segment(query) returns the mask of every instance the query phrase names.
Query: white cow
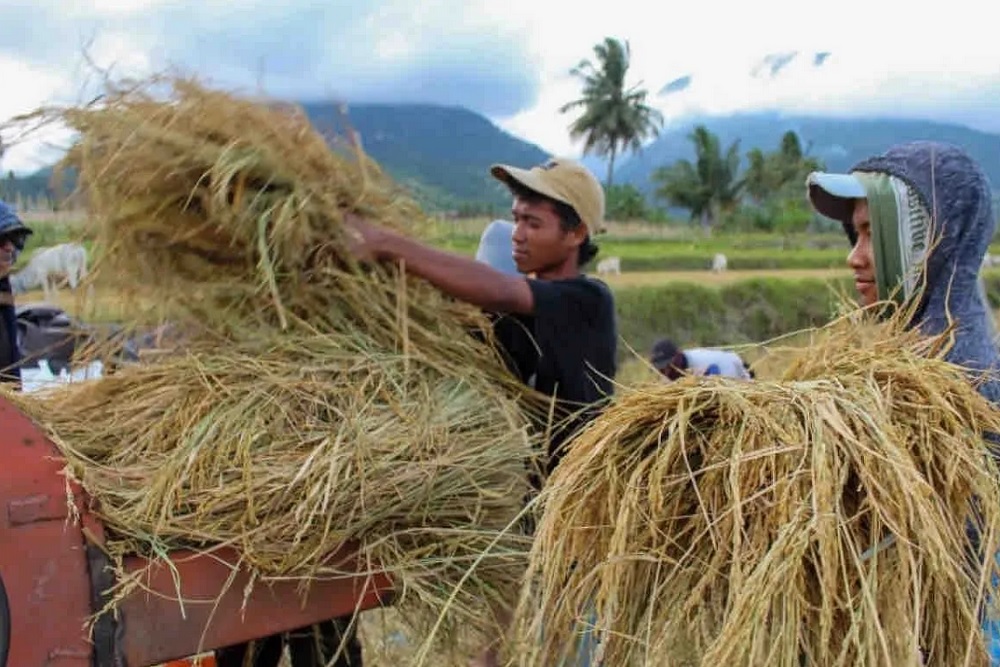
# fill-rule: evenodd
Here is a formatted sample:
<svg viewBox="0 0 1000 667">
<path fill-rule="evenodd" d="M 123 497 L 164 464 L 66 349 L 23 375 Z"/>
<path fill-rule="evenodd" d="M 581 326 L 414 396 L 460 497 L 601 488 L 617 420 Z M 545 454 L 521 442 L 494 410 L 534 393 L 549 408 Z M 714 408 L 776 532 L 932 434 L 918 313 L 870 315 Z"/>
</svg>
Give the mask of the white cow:
<svg viewBox="0 0 1000 667">
<path fill-rule="evenodd" d="M 597 272 L 599 275 L 610 274 L 620 275 L 621 271 L 620 266 L 620 257 L 609 257 L 598 262 L 597 267 Z"/>
<path fill-rule="evenodd" d="M 727 259 L 725 255 L 721 253 L 716 253 L 713 258 L 711 269 L 712 272 L 719 273 L 726 271 L 727 267 Z"/>
<path fill-rule="evenodd" d="M 75 243 L 66 243 L 38 250 L 31 258 L 24 269 L 10 276 L 11 288 L 16 293 L 22 293 L 39 287 L 43 288 L 46 300 L 51 299 L 58 286 L 58 279 L 64 277 L 68 282 L 70 288 L 75 290 L 87 275 L 87 257 L 86 250 L 82 245 Z"/>
</svg>

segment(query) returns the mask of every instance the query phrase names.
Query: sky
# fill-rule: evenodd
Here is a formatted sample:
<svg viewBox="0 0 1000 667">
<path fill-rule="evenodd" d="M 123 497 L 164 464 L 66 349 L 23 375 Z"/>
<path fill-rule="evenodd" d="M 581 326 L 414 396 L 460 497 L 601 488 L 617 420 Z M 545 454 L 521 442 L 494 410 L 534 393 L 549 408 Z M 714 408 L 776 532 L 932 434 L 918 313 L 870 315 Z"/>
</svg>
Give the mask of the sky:
<svg viewBox="0 0 1000 667">
<path fill-rule="evenodd" d="M 212 86 L 299 101 L 420 102 L 465 106 L 488 117 L 500 127 L 557 155 L 580 157 L 581 146 L 571 141 L 566 128 L 573 118 L 558 108 L 580 94 L 580 83 L 569 73 L 606 35 L 629 41 L 631 53 L 630 83 L 649 89 L 649 102 L 664 113 L 668 124 L 696 114 L 765 110 L 846 116 L 891 116 L 949 121 L 1000 134 L 1000 39 L 980 0 L 954 0 L 922 13 L 903 0 L 844 0 L 833 2 L 704 0 L 661 4 L 638 0 L 615 0 L 584 11 L 585 3 L 564 0 L 245 0 L 0 0 L 0 121 L 47 104 L 79 103 L 95 95 L 99 70 L 109 70 L 112 76 L 141 76 L 170 68 L 197 76 Z M 64 132 L 52 131 L 9 148 L 0 161 L 0 169 L 26 173 L 50 163 L 69 140 Z M 9 132 L 0 136 L 8 145 L 14 137 Z"/>
</svg>

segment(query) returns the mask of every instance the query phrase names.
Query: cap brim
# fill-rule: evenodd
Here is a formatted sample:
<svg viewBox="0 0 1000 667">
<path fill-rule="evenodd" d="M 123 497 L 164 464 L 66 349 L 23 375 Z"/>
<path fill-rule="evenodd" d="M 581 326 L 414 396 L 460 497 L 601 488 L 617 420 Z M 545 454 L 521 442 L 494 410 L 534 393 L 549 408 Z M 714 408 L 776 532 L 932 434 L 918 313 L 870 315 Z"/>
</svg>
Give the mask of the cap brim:
<svg viewBox="0 0 1000 667">
<path fill-rule="evenodd" d="M 813 207 L 821 214 L 829 218 L 846 223 L 851 221 L 854 205 L 854 200 L 867 197 L 866 191 L 861 181 L 852 175 L 820 172 L 812 172 L 807 178 L 808 197 Z"/>
<path fill-rule="evenodd" d="M 490 175 L 506 184 L 517 183 L 527 188 L 552 199 L 568 204 L 563 196 L 552 190 L 544 180 L 536 172 L 501 164 L 497 164 L 490 167 Z"/>
<path fill-rule="evenodd" d="M 12 224 L 6 226 L 0 229 L 0 235 L 7 234 L 21 233 L 24 234 L 32 234 L 33 230 L 20 221 L 17 221 Z"/>
<path fill-rule="evenodd" d="M 25 242 L 28 236 L 34 234 L 33 230 L 21 223 L 18 223 L 0 230 L 0 237 L 8 237 L 14 239 L 15 246 L 19 251 L 24 249 Z"/>
</svg>

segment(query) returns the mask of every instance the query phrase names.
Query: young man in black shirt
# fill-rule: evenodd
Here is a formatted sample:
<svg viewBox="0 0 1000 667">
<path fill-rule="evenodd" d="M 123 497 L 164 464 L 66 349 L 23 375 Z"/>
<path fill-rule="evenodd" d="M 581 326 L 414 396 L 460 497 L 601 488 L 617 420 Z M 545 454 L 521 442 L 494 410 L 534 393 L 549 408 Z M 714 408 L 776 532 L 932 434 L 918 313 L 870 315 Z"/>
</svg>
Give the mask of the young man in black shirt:
<svg viewBox="0 0 1000 667">
<path fill-rule="evenodd" d="M 605 284 L 582 275 L 579 268 L 598 253 L 590 235 L 603 226 L 604 194 L 601 185 L 587 169 L 573 161 L 559 159 L 527 170 L 503 165 L 492 166 L 491 173 L 512 191 L 514 228 L 509 243 L 518 274 L 511 274 L 474 259 L 434 248 L 350 215 L 346 224 L 356 233 L 352 251 L 363 261 L 404 261 L 409 272 L 430 282 L 445 293 L 495 314 L 495 334 L 512 371 L 534 389 L 556 398 L 560 427 L 553 430 L 549 444 L 547 472 L 551 472 L 561 456 L 561 447 L 575 430 L 595 415 L 601 402 L 612 394 L 612 379 L 615 373 L 617 333 L 613 297 Z M 348 644 L 356 651 L 348 664 L 360 664 L 361 657 L 357 637 L 350 631 Z M 496 664 L 495 652 L 489 648 L 479 660 L 485 665 Z M 243 646 L 230 649 L 235 659 L 242 659 Z M 334 629 L 341 630 L 347 619 L 336 619 Z"/>
<path fill-rule="evenodd" d="M 581 274 L 581 267 L 598 253 L 590 235 L 602 229 L 604 213 L 604 192 L 599 182 L 585 167 L 571 160 L 553 159 L 529 170 L 494 164 L 491 175 L 507 185 L 513 197 L 510 247 L 517 273 L 501 270 L 486 263 L 438 250 L 355 218 L 350 221 L 358 235 L 354 251 L 362 260 L 405 261 L 408 270 L 432 283 L 443 292 L 494 314 L 495 335 L 513 373 L 534 389 L 556 399 L 554 422 L 548 445 L 546 472 L 550 474 L 564 454 L 563 446 L 576 431 L 596 415 L 605 399 L 610 398 L 616 366 L 617 328 L 612 294 L 604 283 Z M 496 645 L 486 647 L 473 664 L 489 667 L 498 664 Z M 497 610 L 503 618 L 509 615 L 505 610 Z"/>
<path fill-rule="evenodd" d="M 500 164 L 490 168 L 493 176 L 508 186 L 513 197 L 511 247 L 517 275 L 460 255 L 439 250 L 351 216 L 348 223 L 357 232 L 354 252 L 365 261 L 404 261 L 408 271 L 432 283 L 443 292 L 495 314 L 495 334 L 513 372 L 532 388 L 556 399 L 558 428 L 554 428 L 549 443 L 547 473 L 552 471 L 563 454 L 562 446 L 577 429 L 592 418 L 611 394 L 616 365 L 617 332 L 613 297 L 605 283 L 581 274 L 581 267 L 598 253 L 590 235 L 603 229 L 604 193 L 599 181 L 581 164 L 568 159 L 552 159 L 528 170 Z"/>
</svg>

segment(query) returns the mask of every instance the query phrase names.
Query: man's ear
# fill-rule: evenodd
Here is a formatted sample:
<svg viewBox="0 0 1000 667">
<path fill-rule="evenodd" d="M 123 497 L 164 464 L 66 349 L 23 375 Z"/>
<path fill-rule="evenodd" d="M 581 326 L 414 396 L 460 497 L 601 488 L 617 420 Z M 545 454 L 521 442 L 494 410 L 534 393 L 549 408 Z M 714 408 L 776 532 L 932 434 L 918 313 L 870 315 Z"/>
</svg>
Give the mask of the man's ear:
<svg viewBox="0 0 1000 667">
<path fill-rule="evenodd" d="M 572 242 L 572 245 L 577 248 L 583 245 L 588 235 L 588 229 L 582 223 L 569 231 L 569 236 Z"/>
</svg>

